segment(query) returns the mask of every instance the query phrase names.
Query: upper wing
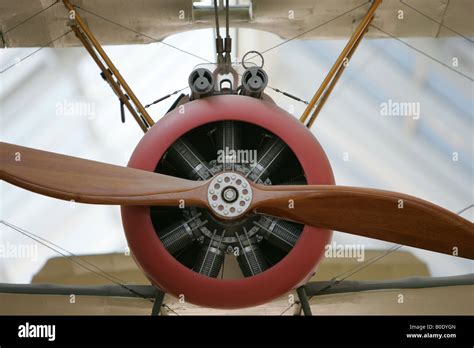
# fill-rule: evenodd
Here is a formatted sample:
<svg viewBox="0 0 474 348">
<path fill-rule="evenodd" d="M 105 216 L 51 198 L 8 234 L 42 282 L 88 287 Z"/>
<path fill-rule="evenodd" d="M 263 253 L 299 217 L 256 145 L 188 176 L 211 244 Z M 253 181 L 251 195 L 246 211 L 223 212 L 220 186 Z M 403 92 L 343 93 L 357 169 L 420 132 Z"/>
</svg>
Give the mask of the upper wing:
<svg viewBox="0 0 474 348">
<path fill-rule="evenodd" d="M 81 7 L 81 13 L 100 42 L 105 45 L 114 44 L 141 44 L 163 39 L 172 34 L 195 29 L 214 27 L 213 8 L 209 5 L 198 5 L 199 1 L 184 0 L 83 0 L 73 2 Z M 336 38 L 349 37 L 368 8 L 370 2 L 363 0 L 296 0 L 290 1 L 254 0 L 241 2 L 230 9 L 231 27 L 250 28 L 272 32 L 286 39 L 300 35 L 298 39 Z M 377 11 L 373 24 L 391 35 L 402 37 L 412 36 L 425 37 L 455 36 L 460 34 L 466 36 L 474 36 L 474 27 L 471 23 L 474 4 L 471 0 L 452 0 L 448 2 L 444 0 L 417 1 L 411 0 L 384 0 Z M 68 14 L 61 1 L 0 0 L 0 47 L 32 47 L 45 45 L 67 31 Z M 79 42 L 72 34 L 54 42 L 54 47 L 78 46 Z M 384 32 L 371 29 L 367 37 L 386 37 Z M 399 10 L 403 10 L 403 18 L 400 18 Z"/>
</svg>

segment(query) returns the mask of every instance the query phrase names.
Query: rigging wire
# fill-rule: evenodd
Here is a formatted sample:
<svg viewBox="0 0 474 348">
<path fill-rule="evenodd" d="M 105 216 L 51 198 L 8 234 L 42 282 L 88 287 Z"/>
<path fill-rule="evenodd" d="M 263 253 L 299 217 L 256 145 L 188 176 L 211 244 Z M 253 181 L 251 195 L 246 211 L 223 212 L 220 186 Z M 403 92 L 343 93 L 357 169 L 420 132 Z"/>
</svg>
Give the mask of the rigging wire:
<svg viewBox="0 0 474 348">
<path fill-rule="evenodd" d="M 339 284 L 346 279 L 366 268 L 371 265 L 382 259 L 388 255 L 404 246 L 399 244 L 398 244 L 393 246 L 387 250 L 381 255 L 377 255 L 368 260 L 362 264 L 350 269 L 349 270 L 337 275 L 331 279 L 330 284 L 317 292 L 308 299 L 309 300 L 315 296 L 327 290 L 333 286 Z M 457 212 L 456 214 L 459 215 L 474 206 L 474 204 L 472 204 Z M 341 277 L 341 279 L 337 279 Z"/>
<path fill-rule="evenodd" d="M 402 247 L 402 245 L 395 245 L 390 248 L 380 255 L 376 255 L 362 264 L 348 270 L 332 278 L 329 284 L 308 298 L 308 301 L 319 294 L 329 289 L 335 285 L 339 284 L 348 278 L 373 264 L 392 253 Z M 338 278 L 342 276 L 339 280 Z"/>
<path fill-rule="evenodd" d="M 211 61 L 185 50 L 143 33 L 119 23 L 111 20 L 81 6 L 75 6 L 79 9 L 105 21 L 109 22 L 136 34 L 147 38 L 155 42 L 161 43 L 167 46 L 204 61 L 208 63 L 212 63 Z M 344 12 L 333 18 L 294 36 L 284 41 L 261 52 L 263 54 L 275 49 L 308 33 L 320 28 L 365 5 L 369 2 L 365 1 L 365 2 L 349 10 Z M 460 72 L 423 51 L 413 46 L 391 34 L 372 24 L 371 26 L 399 41 L 414 50 L 424 55 L 451 70 L 473 81 L 471 77 Z M 460 33 L 435 20 L 418 10 L 401 1 L 401 3 L 442 26 L 464 38 L 471 42 L 473 41 L 470 40 Z M 53 40 L 19 61 L 0 71 L 0 74 L 6 71 L 35 54 L 41 49 L 48 46 L 61 38 L 62 36 Z M 59 2 L 58 0 L 46 8 L 41 10 L 5 32 L 5 34 L 13 30 L 17 27 L 25 23 L 53 6 Z M 226 11 L 226 16 L 228 16 L 228 5 Z M 250 59 L 256 58 L 256 56 L 249 58 Z M 65 36 L 70 32 L 66 32 Z M 226 26 L 229 25 L 227 21 Z"/>
<path fill-rule="evenodd" d="M 215 26 L 216 34 L 215 45 L 217 57 L 217 64 L 223 64 L 225 60 L 223 54 L 225 50 L 223 40 L 220 34 L 219 20 L 218 9 L 218 5 L 217 0 L 214 0 L 214 8 Z"/>
<path fill-rule="evenodd" d="M 229 25 L 230 21 L 229 20 L 229 0 L 226 0 L 226 32 L 226 38 L 230 38 L 230 34 Z"/>
<path fill-rule="evenodd" d="M 363 3 L 330 19 L 307 30 L 281 42 L 259 53 L 264 54 L 277 48 L 285 44 L 303 36 L 317 29 L 319 29 L 328 24 L 364 6 L 368 3 L 372 2 L 370 1 L 364 1 Z M 256 55 L 257 56 L 250 57 L 249 60 L 254 58 L 258 56 Z"/>
<path fill-rule="evenodd" d="M 193 53 L 185 50 L 173 45 L 163 41 L 155 38 L 151 36 L 133 29 L 115 21 L 109 19 L 92 11 L 87 9 L 82 6 L 76 6 L 75 7 L 83 11 L 103 20 L 113 24 L 123 29 L 127 30 L 136 34 L 144 37 L 154 42 L 159 43 L 179 51 L 188 55 L 192 56 L 208 63 L 213 63 L 207 59 Z"/>
<path fill-rule="evenodd" d="M 278 93 L 280 93 L 287 97 L 288 97 L 297 101 L 303 103 L 307 105 L 309 104 L 309 102 L 291 94 L 277 88 L 276 88 L 269 86 L 268 87 Z"/>
<path fill-rule="evenodd" d="M 470 204 L 470 205 L 464 208 L 457 212 L 458 215 L 460 215 L 471 208 L 474 207 L 474 204 Z"/>
<path fill-rule="evenodd" d="M 82 7 L 76 6 L 78 8 L 97 17 L 152 40 L 158 42 L 202 60 L 211 63 L 206 59 L 172 45 L 159 40 L 118 23 L 108 19 Z M 323 26 L 359 8 L 368 2 L 362 4 L 302 33 L 296 35 L 278 44 L 263 51 L 262 54 L 264 54 Z M 472 78 L 452 68 L 448 65 L 444 63 L 393 35 L 372 24 L 371 26 L 433 60 L 455 72 L 467 78 L 472 81 Z M 71 30 L 53 40 L 11 65 L 1 71 L 0 74 L 8 70 L 34 55 L 34 54 L 70 33 Z M 382 255 L 363 267 L 358 266 L 356 271 L 337 281 L 339 283 L 349 277 L 379 260 L 401 247 L 400 245 L 391 248 Z M 44 9 L 29 17 L 20 23 L 6 31 L 5 34 L 11 31 L 35 17 L 58 3 L 58 0 Z M 401 1 L 405 5 L 411 8 L 422 15 L 431 19 L 442 26 L 463 37 L 472 42 L 463 35 L 436 21 L 435 20 Z M 275 88 L 271 87 L 270 88 L 289 97 L 307 104 L 307 102 L 299 98 Z M 228 5 L 228 0 L 226 0 L 227 5 L 226 10 L 226 35 L 229 36 Z M 217 35 L 220 37 L 218 22 L 217 9 L 216 5 L 217 1 L 215 0 L 216 22 Z M 148 105 L 147 107 L 152 105 L 186 88 L 174 92 L 167 96 Z M 458 213 L 459 214 L 470 208 L 474 205 L 471 205 Z M 60 251 L 50 248 L 61 254 Z M 130 292 L 135 290 L 128 289 Z M 4 220 L 0 222 L 5 224 Z M 27 237 L 34 239 L 32 236 Z M 341 275 L 349 273 L 345 272 Z M 340 275 L 332 279 L 340 277 Z M 122 283 L 118 285 L 124 286 Z"/>
<path fill-rule="evenodd" d="M 8 66 L 4 69 L 0 71 L 0 75 L 7 71 L 23 62 L 24 61 L 31 57 L 43 49 L 47 47 L 66 36 L 74 30 L 70 30 L 56 38 L 43 45 L 34 51 L 20 59 L 16 61 L 12 64 Z"/>
<path fill-rule="evenodd" d="M 282 316 L 290 309 L 296 304 L 297 304 L 297 301 L 296 301 L 292 303 L 286 308 L 286 309 L 279 314 L 279 316 Z"/>
<path fill-rule="evenodd" d="M 124 281 L 90 262 L 60 246 L 38 235 L 0 219 L 0 223 L 29 238 L 46 247 L 64 257 L 69 261 L 88 271 L 93 273 L 117 285 L 130 292 L 135 297 L 143 299 L 154 304 L 154 299 L 151 299 L 124 284 Z M 166 304 L 161 304 L 171 312 L 178 316 L 180 315 Z M 73 258 L 75 258 L 81 261 L 80 263 Z M 90 267 L 83 264 L 84 263 L 90 266 Z"/>
<path fill-rule="evenodd" d="M 219 23 L 218 8 L 217 0 L 214 0 L 214 10 L 215 18 L 216 36 L 217 38 L 221 39 Z"/>
<path fill-rule="evenodd" d="M 471 43 L 474 43 L 474 41 L 468 37 L 453 29 L 445 25 L 442 21 L 440 22 L 417 9 L 401 0 L 399 2 L 411 9 L 425 17 L 444 28 L 456 34 Z M 446 12 L 447 4 L 446 6 L 445 10 Z"/>
<path fill-rule="evenodd" d="M 457 70 L 449 65 L 436 58 L 416 47 L 407 42 L 388 32 L 373 24 L 369 25 L 374 28 L 392 38 L 421 54 L 439 64 L 450 70 L 467 79 L 471 81 L 474 81 L 474 79 L 468 75 L 462 72 Z"/>
<path fill-rule="evenodd" d="M 118 278 L 114 276 L 109 274 L 105 271 L 99 267 L 70 252 L 54 243 L 39 236 L 31 232 L 25 230 L 19 227 L 7 222 L 3 220 L 0 220 L 0 223 L 21 234 L 31 239 L 55 252 L 64 257 L 71 262 L 86 270 L 95 274 L 125 289 L 135 296 L 146 300 L 151 302 L 155 302 L 153 300 L 148 298 L 135 290 L 130 288 L 126 285 Z M 75 258 L 81 260 L 82 262 L 75 260 Z M 85 265 L 84 263 L 90 265 L 90 267 Z"/>
<path fill-rule="evenodd" d="M 15 29 L 28 22 L 40 14 L 46 11 L 50 8 L 57 4 L 61 0 L 56 0 L 56 1 L 52 3 L 48 6 L 28 17 L 22 21 L 8 29 L 4 32 L 2 33 L 3 35 L 7 34 Z"/>
<path fill-rule="evenodd" d="M 186 89 L 187 88 L 189 88 L 189 86 L 187 86 L 173 92 L 166 95 L 162 97 L 161 97 L 154 101 L 149 104 L 145 105 L 144 108 L 148 108 L 151 106 L 161 102 L 161 101 L 165 100 L 174 95 Z"/>
</svg>

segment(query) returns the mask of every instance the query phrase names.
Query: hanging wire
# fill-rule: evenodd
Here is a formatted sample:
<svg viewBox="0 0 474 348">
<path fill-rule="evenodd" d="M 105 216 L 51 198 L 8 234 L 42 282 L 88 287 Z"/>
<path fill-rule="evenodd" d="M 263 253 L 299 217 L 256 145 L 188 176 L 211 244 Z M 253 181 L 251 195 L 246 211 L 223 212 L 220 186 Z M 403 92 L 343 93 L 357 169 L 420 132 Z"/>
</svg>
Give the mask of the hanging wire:
<svg viewBox="0 0 474 348">
<path fill-rule="evenodd" d="M 161 101 L 165 100 L 174 95 L 175 95 L 180 92 L 186 89 L 187 88 L 189 88 L 189 86 L 186 86 L 169 94 L 162 97 L 154 101 L 149 104 L 145 105 L 144 108 L 148 108 L 151 106 L 161 102 Z"/>
<path fill-rule="evenodd" d="M 364 269 L 382 259 L 388 255 L 404 246 L 399 244 L 398 244 L 393 246 L 380 255 L 377 255 L 368 260 L 360 265 L 359 265 L 333 277 L 328 285 L 322 289 L 318 291 L 313 295 L 309 299 L 309 300 L 315 296 L 319 294 L 323 293 L 330 288 L 334 286 L 339 284 L 348 278 Z M 465 211 L 469 209 L 474 206 L 474 204 L 472 204 L 464 208 L 456 213 L 458 215 L 462 214 Z"/>
<path fill-rule="evenodd" d="M 218 9 L 218 5 L 217 0 L 214 0 L 214 11 L 216 36 L 215 43 L 217 58 L 217 63 L 220 64 L 224 63 L 225 59 L 223 54 L 225 50 L 224 46 L 224 42 L 220 34 L 219 20 Z"/>
<path fill-rule="evenodd" d="M 465 78 L 471 81 L 474 81 L 474 79 L 468 75 L 462 72 L 457 70 L 449 65 L 434 57 L 418 48 L 407 42 L 388 32 L 373 24 L 370 24 L 370 26 L 381 32 L 394 39 L 415 51 L 419 53 L 437 63 Z"/>
<path fill-rule="evenodd" d="M 3 32 L 3 35 L 5 35 L 24 24 L 28 22 L 40 14 L 46 11 L 50 8 L 57 4 L 61 0 L 56 0 L 56 1 L 52 3 L 48 6 L 28 17 L 22 21 Z"/>
<path fill-rule="evenodd" d="M 25 230 L 19 227 L 7 222 L 3 220 L 0 220 L 0 223 L 21 234 L 31 239 L 55 252 L 64 257 L 71 262 L 86 270 L 95 274 L 125 289 L 135 296 L 146 300 L 151 302 L 155 302 L 154 301 L 133 289 L 129 288 L 127 285 L 123 284 L 123 281 L 116 277 L 107 273 L 106 271 L 71 252 L 31 232 Z M 84 265 L 88 264 L 89 266 Z"/>
<path fill-rule="evenodd" d="M 43 49 L 47 47 L 66 36 L 74 30 L 69 30 L 63 34 L 47 43 L 43 45 L 31 53 L 20 59 L 14 63 L 8 66 L 4 69 L 0 71 L 0 75 L 7 71 L 19 64 L 23 62 L 31 57 Z"/>
<path fill-rule="evenodd" d="M 447 26 L 442 22 L 438 21 L 435 19 L 422 12 L 414 7 L 408 4 L 401 0 L 400 0 L 400 4 L 401 3 L 407 7 L 418 13 L 426 18 L 427 18 L 435 23 L 436 23 L 442 27 L 456 34 L 471 43 L 474 43 L 474 41 L 468 37 L 453 29 Z M 448 6 L 449 5 L 446 5 L 445 10 L 445 12 Z"/>
<path fill-rule="evenodd" d="M 211 63 L 211 61 L 157 39 L 99 15 L 83 7 L 76 6 L 76 7 L 101 19 L 154 41 L 160 43 L 202 60 Z M 403 246 L 398 245 L 391 248 L 380 256 L 369 260 L 363 265 L 357 266 L 354 272 L 345 272 L 333 278 L 333 282 L 328 287 L 338 284 L 349 277 L 376 262 Z M 261 52 L 263 54 L 275 49 L 308 33 L 320 28 L 365 5 L 367 2 L 364 3 L 308 30 L 294 36 L 284 41 Z M 433 60 L 472 81 L 472 78 L 452 68 L 448 65 L 391 34 L 372 24 L 371 26 Z M 4 69 L 0 73 L 1 74 L 29 58 L 42 49 L 69 34 L 73 30 L 70 30 L 46 44 L 30 54 Z M 56 4 L 58 0 L 55 3 L 29 17 L 20 23 L 6 31 L 5 34 L 25 23 Z M 307 102 L 299 98 L 275 88 L 270 87 L 275 91 L 283 94 L 293 99 L 307 104 Z M 217 36 L 220 38 L 217 10 L 217 0 L 214 0 L 216 17 L 216 26 Z M 229 36 L 228 5 L 228 0 L 227 0 L 226 13 L 226 36 Z M 18 230 L 17 231 L 33 239 L 51 249 L 64 256 L 61 252 Z M 178 90 L 148 105 L 148 107 L 179 92 Z M 133 293 L 137 292 L 132 289 L 127 288 L 124 284 L 116 283 Z M 402 2 L 405 6 L 406 5 L 427 18 L 428 16 Z M 442 24 L 437 22 L 439 24 L 465 38 L 462 34 L 458 33 Z M 460 211 L 459 214 L 474 206 L 474 204 Z M 96 272 L 80 264 L 78 264 L 82 267 L 87 269 L 92 272 Z M 350 273 L 341 279 L 336 278 L 348 273 Z M 0 222 L 8 226 L 4 221 Z M 139 298 L 144 296 L 138 294 Z M 70 261 L 77 263 L 73 260 Z M 326 290 L 327 288 L 320 291 Z"/>
<path fill-rule="evenodd" d="M 121 28 L 129 31 L 146 38 L 154 42 L 159 43 L 179 51 L 188 55 L 192 56 L 208 63 L 213 63 L 207 59 L 188 51 L 163 41 L 163 40 L 155 38 L 151 36 L 133 29 L 115 21 L 109 19 L 92 11 L 85 8 L 85 7 L 76 5 L 75 7 L 98 18 L 115 25 Z"/>
<path fill-rule="evenodd" d="M 283 316 L 286 312 L 298 303 L 296 300 L 295 302 L 291 303 L 288 307 L 279 314 L 279 316 Z"/>
<path fill-rule="evenodd" d="M 216 36 L 217 38 L 221 39 L 219 23 L 218 9 L 218 5 L 217 0 L 214 0 L 214 10 L 215 18 Z"/>
<path fill-rule="evenodd" d="M 297 101 L 303 103 L 307 105 L 309 104 L 309 102 L 291 94 L 276 88 L 269 86 L 268 87 L 278 93 L 280 93 L 287 97 L 288 97 Z"/>
<path fill-rule="evenodd" d="M 472 208 L 473 206 L 474 208 L 474 204 L 472 204 L 466 207 L 461 210 L 456 213 L 459 215 Z"/>
<path fill-rule="evenodd" d="M 359 272 L 380 260 L 402 247 L 402 245 L 395 245 L 380 255 L 376 255 L 362 264 L 348 270 L 332 278 L 329 284 L 325 287 L 315 293 L 314 295 L 310 296 L 308 300 L 312 299 L 315 296 L 322 293 L 336 285 L 340 284 L 342 282 L 353 275 Z"/>
<path fill-rule="evenodd" d="M 230 38 L 230 32 L 229 27 L 230 23 L 229 18 L 229 0 L 226 0 L 226 38 Z"/>
</svg>

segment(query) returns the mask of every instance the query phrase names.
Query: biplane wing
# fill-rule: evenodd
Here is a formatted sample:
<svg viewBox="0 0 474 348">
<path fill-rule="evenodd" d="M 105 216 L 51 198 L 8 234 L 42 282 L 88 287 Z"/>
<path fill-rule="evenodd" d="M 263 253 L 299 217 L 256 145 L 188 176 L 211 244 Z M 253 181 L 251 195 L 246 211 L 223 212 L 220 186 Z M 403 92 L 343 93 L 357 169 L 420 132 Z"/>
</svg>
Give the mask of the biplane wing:
<svg viewBox="0 0 474 348">
<path fill-rule="evenodd" d="M 200 28 L 212 28 L 214 24 L 214 10 L 211 2 L 184 0 L 131 0 L 82 0 L 72 2 L 77 6 L 100 42 L 105 45 L 126 44 L 143 44 L 163 39 L 170 35 Z M 367 0 L 306 0 L 284 1 L 254 0 L 252 1 L 231 1 L 230 13 L 233 27 L 249 28 L 271 32 L 285 39 L 297 36 L 301 39 L 341 38 L 350 36 L 367 10 Z M 387 33 L 399 37 L 441 37 L 458 35 L 469 36 L 474 35 L 474 27 L 471 22 L 474 3 L 470 0 L 384 0 L 376 14 L 373 23 L 379 30 L 370 30 L 367 37 L 387 37 Z M 1 34 L 0 47 L 27 47 L 40 46 L 52 41 L 65 31 L 68 19 L 68 14 L 61 2 L 56 1 L 0 0 L 0 22 Z M 54 42 L 54 47 L 77 46 L 81 44 L 72 36 L 67 36 Z M 31 16 L 35 16 L 22 25 L 17 26 Z"/>
</svg>

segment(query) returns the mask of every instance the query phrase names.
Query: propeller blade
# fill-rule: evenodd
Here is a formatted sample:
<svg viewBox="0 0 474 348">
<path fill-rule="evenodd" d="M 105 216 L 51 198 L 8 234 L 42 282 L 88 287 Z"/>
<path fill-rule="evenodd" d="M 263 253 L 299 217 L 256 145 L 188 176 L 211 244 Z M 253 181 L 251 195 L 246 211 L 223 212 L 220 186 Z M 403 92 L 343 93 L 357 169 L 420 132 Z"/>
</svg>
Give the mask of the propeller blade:
<svg viewBox="0 0 474 348">
<path fill-rule="evenodd" d="M 180 200 L 184 200 L 185 204 L 191 206 L 207 207 L 206 196 L 206 189 L 207 183 L 187 180 L 146 171 L 77 158 L 1 142 L 0 147 L 0 178 L 12 184 L 40 194 L 66 200 L 84 203 L 122 205 L 164 205 L 171 206 L 178 205 Z"/>
<path fill-rule="evenodd" d="M 457 255 L 465 258 L 474 259 L 474 224 L 463 218 L 443 208 L 418 198 L 394 192 L 372 189 L 351 187 L 323 185 L 295 186 L 271 186 L 255 185 L 252 206 L 254 212 L 268 215 L 310 225 L 415 247 L 452 255 Z"/>
</svg>

